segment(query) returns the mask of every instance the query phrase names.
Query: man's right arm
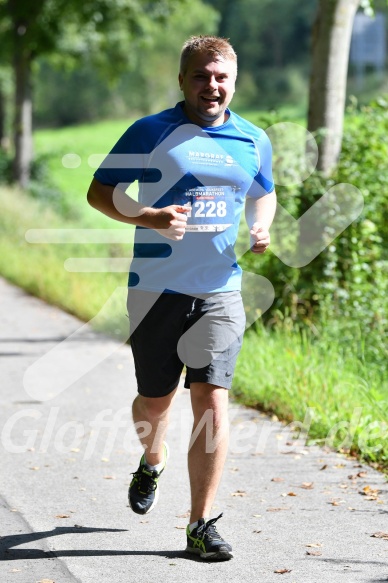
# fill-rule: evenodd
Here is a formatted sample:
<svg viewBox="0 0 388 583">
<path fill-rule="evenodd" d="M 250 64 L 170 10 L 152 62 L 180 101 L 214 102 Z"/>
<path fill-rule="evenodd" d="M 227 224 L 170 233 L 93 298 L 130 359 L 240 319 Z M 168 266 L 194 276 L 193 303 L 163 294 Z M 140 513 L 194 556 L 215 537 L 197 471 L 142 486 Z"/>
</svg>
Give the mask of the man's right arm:
<svg viewBox="0 0 388 583">
<path fill-rule="evenodd" d="M 123 191 L 117 187 L 101 183 L 97 179 L 93 178 L 87 194 L 87 200 L 91 206 L 111 218 L 125 223 L 148 228 L 153 229 L 168 239 L 177 240 L 181 240 L 185 232 L 187 219 L 186 215 L 187 209 L 178 205 L 172 205 L 162 208 L 156 208 L 144 206 L 133 199 Z"/>
</svg>

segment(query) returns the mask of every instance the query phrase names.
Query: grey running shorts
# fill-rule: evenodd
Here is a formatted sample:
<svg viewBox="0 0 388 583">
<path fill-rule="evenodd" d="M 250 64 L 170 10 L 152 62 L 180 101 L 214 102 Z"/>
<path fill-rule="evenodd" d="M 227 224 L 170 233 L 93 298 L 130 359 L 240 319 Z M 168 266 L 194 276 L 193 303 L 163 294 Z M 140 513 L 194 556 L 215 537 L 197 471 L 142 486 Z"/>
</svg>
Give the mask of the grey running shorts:
<svg viewBox="0 0 388 583">
<path fill-rule="evenodd" d="M 176 388 L 184 366 L 186 366 L 185 388 L 190 388 L 190 382 L 204 382 L 230 389 L 237 357 L 241 348 L 245 324 L 245 315 L 240 292 L 236 291 L 200 295 L 196 297 L 182 294 L 150 292 L 129 288 L 127 305 L 130 322 L 130 342 L 134 358 L 139 394 L 146 397 L 159 397 L 166 396 Z"/>
</svg>

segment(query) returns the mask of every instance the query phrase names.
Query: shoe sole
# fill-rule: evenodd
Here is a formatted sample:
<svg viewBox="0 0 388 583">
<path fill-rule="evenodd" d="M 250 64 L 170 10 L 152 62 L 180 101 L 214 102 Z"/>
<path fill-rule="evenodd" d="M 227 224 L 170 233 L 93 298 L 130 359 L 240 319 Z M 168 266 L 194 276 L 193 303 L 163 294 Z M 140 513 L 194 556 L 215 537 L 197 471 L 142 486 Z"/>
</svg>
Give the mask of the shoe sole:
<svg viewBox="0 0 388 583">
<path fill-rule="evenodd" d="M 153 502 L 149 509 L 144 512 L 139 512 L 138 509 L 133 508 L 132 504 L 131 503 L 130 497 L 128 496 L 129 505 L 132 511 L 137 514 L 140 515 L 145 515 L 149 513 L 153 510 L 157 503 L 159 498 L 159 487 L 157 487 L 155 491 L 155 497 Z M 165 468 L 169 457 L 169 448 L 166 442 L 164 442 L 165 449 L 166 453 L 166 457 L 165 464 L 163 470 L 163 472 Z"/>
<path fill-rule="evenodd" d="M 208 553 L 204 553 L 198 548 L 186 547 L 185 551 L 188 553 L 194 554 L 198 556 L 202 559 L 206 561 L 224 561 L 229 560 L 233 558 L 233 553 L 228 551 L 223 551 Z"/>
</svg>

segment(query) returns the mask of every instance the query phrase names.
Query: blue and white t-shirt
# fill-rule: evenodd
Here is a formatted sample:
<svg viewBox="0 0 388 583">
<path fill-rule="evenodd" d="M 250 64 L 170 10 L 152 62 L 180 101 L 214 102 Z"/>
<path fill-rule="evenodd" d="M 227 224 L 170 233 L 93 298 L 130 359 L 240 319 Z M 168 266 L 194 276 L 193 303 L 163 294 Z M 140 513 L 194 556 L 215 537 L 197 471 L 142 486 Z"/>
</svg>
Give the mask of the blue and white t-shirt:
<svg viewBox="0 0 388 583">
<path fill-rule="evenodd" d="M 138 120 L 123 134 L 94 175 L 99 182 L 125 189 L 137 179 L 139 183 L 139 203 L 159 208 L 174 204 L 190 207 L 185 235 L 181 241 L 173 241 L 150 229 L 136 227 L 134 253 L 129 275 L 129 286 L 148 291 L 170 291 L 188 294 L 233 291 L 241 289 L 241 269 L 237 264 L 234 250 L 241 214 L 246 196 L 259 198 L 273 191 L 271 144 L 265 132 L 229 110 L 229 118 L 224 124 L 213 127 L 201 127 L 192 123 L 186 116 L 181 102 L 174 108 Z"/>
</svg>

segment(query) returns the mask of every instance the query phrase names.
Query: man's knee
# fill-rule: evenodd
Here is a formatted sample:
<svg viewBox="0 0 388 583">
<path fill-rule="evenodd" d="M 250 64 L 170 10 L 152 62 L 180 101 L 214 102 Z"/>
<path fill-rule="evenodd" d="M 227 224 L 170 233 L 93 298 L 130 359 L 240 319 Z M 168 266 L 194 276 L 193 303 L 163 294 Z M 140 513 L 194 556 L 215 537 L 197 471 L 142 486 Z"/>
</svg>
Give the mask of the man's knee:
<svg viewBox="0 0 388 583">
<path fill-rule="evenodd" d="M 192 383 L 190 388 L 194 418 L 197 421 L 203 417 L 203 415 L 212 413 L 213 422 L 217 425 L 221 424 L 227 416 L 228 404 L 228 390 L 222 387 L 205 383 Z"/>
<path fill-rule="evenodd" d="M 159 417 L 167 413 L 170 407 L 175 391 L 172 392 L 172 393 L 166 396 L 153 398 L 149 397 L 145 397 L 141 395 L 137 395 L 135 399 L 133 404 L 133 408 L 144 414 L 148 417 L 155 418 Z"/>
</svg>

